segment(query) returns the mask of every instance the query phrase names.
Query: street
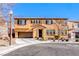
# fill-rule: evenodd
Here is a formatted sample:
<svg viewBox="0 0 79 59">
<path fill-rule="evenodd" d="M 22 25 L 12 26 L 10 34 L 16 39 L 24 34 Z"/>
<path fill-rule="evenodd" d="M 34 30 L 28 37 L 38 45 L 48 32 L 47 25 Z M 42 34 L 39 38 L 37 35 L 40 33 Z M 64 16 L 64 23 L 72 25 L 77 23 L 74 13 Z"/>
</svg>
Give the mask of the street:
<svg viewBox="0 0 79 59">
<path fill-rule="evenodd" d="M 54 44 L 56 43 L 42 43 L 40 44 L 36 44 L 28 46 L 27 46 L 17 49 L 16 50 L 6 54 L 3 56 L 79 56 L 79 51 L 78 53 L 79 49 L 78 45 L 76 46 L 77 45 L 66 44 L 60 43 L 62 44 L 58 43 Z"/>
</svg>

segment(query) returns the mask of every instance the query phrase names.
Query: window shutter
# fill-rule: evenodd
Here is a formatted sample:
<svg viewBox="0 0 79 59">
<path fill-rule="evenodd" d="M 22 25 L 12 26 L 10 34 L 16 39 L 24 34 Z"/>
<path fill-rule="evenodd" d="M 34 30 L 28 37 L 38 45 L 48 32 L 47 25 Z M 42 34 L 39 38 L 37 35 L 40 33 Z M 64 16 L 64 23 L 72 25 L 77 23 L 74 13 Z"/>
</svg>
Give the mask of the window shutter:
<svg viewBox="0 0 79 59">
<path fill-rule="evenodd" d="M 48 21 L 46 19 L 46 24 L 48 24 Z"/>
<path fill-rule="evenodd" d="M 26 19 L 25 21 L 25 26 L 26 24 Z"/>
<path fill-rule="evenodd" d="M 51 24 L 53 24 L 53 20 L 51 20 Z"/>
<path fill-rule="evenodd" d="M 19 24 L 19 20 L 17 20 L 17 24 Z"/>
</svg>

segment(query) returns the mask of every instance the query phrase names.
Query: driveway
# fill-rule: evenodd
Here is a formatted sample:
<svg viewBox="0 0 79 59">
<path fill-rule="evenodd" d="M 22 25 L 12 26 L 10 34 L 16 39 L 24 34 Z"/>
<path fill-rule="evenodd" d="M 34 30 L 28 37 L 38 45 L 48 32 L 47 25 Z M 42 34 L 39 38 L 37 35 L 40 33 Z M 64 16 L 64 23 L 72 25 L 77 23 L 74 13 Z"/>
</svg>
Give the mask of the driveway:
<svg viewBox="0 0 79 59">
<path fill-rule="evenodd" d="M 51 43 L 42 43 L 40 44 L 36 44 L 28 46 L 27 46 L 17 49 L 16 50 L 6 54 L 3 56 L 79 56 L 79 52 L 77 51 L 79 51 L 79 47 L 77 46 L 78 47 L 67 44 L 64 44 L 60 43 L 62 44 L 58 43 L 55 44 Z"/>
<path fill-rule="evenodd" d="M 48 43 L 53 41 L 51 40 L 44 41 L 38 40 L 36 40 L 32 38 L 17 38 L 16 40 L 16 44 L 29 44 L 27 43 L 31 44 L 42 43 Z"/>
</svg>

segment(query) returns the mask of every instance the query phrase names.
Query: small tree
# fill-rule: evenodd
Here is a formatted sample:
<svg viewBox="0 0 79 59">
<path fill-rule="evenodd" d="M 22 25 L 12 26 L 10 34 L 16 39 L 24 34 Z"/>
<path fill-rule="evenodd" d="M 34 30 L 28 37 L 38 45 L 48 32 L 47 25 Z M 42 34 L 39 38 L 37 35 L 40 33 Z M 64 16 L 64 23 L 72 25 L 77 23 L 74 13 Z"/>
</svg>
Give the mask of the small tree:
<svg viewBox="0 0 79 59">
<path fill-rule="evenodd" d="M 65 30 L 67 26 L 63 26 L 66 25 L 67 25 L 67 21 L 65 19 L 65 22 L 58 21 L 57 23 L 54 19 L 54 22 L 58 29 L 58 35 L 55 36 L 59 38 L 57 39 L 59 39 L 61 33 L 60 31 L 60 29 L 61 31 L 60 26 L 64 29 L 62 30 Z"/>
<path fill-rule="evenodd" d="M 7 23 L 9 22 L 6 22 L 9 17 L 8 18 L 8 14 L 9 10 L 11 10 L 14 4 L 10 3 L 0 3 L 0 18 L 1 20 L 5 20 L 6 24 Z M 8 39 L 8 32 L 9 31 L 5 30 L 4 29 L 3 27 L 7 26 L 6 27 L 6 29 L 7 29 L 8 29 L 7 25 L 4 23 L 5 26 L 3 26 L 1 28 L 0 27 L 1 32 L 0 33 L 0 37 L 7 37 Z M 6 32 L 7 34 L 5 34 Z"/>
</svg>

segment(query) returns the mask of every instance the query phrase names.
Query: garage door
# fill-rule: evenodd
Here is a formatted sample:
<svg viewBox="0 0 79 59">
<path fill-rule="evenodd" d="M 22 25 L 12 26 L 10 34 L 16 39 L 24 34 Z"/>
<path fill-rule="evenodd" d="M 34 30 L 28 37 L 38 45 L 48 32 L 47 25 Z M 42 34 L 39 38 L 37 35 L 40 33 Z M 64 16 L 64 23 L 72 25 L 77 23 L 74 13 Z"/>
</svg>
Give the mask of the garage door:
<svg viewBox="0 0 79 59">
<path fill-rule="evenodd" d="M 32 38 L 33 37 L 33 33 L 31 32 L 19 32 L 18 35 L 19 38 Z"/>
<path fill-rule="evenodd" d="M 79 38 L 79 32 L 75 32 L 75 38 Z"/>
</svg>

